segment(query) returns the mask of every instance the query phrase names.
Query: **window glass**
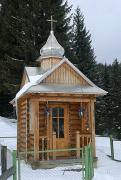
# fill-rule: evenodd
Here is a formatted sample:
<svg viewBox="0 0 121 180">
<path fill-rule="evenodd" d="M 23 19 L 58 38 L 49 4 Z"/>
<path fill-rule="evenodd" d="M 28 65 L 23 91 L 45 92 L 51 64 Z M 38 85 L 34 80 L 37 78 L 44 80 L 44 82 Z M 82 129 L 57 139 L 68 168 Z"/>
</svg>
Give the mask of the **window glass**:
<svg viewBox="0 0 121 180">
<path fill-rule="evenodd" d="M 64 138 L 64 118 L 59 118 L 59 138 Z"/>
<path fill-rule="evenodd" d="M 58 138 L 58 122 L 57 118 L 53 118 L 53 132 L 56 132 L 56 138 Z"/>
<path fill-rule="evenodd" d="M 58 108 L 53 108 L 52 111 L 52 115 L 53 117 L 57 117 L 58 115 Z"/>
<path fill-rule="evenodd" d="M 59 108 L 59 117 L 64 117 L 64 108 Z"/>
<path fill-rule="evenodd" d="M 53 123 L 52 121 L 53 125 L 53 132 L 56 132 L 56 138 L 64 138 L 64 108 L 58 107 L 54 108 L 52 110 L 52 119 Z"/>
</svg>

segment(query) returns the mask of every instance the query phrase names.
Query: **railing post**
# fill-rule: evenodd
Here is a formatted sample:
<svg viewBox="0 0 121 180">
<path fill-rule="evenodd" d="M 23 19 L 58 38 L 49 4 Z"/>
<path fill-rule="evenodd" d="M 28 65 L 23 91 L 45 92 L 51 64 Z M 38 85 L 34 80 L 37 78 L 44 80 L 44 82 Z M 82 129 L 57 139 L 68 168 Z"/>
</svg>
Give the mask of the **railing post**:
<svg viewBox="0 0 121 180">
<path fill-rule="evenodd" d="M 112 160 L 114 160 L 114 152 L 113 139 L 111 135 L 110 136 L 110 141 L 111 153 Z"/>
<path fill-rule="evenodd" d="M 16 174 L 17 169 L 16 160 L 17 154 L 15 149 L 12 153 L 13 164 L 14 172 L 13 176 L 13 180 L 17 180 L 17 172 Z"/>
<path fill-rule="evenodd" d="M 56 132 L 53 132 L 53 148 L 55 151 L 56 147 Z M 53 152 L 53 160 L 56 160 L 56 152 Z"/>
<path fill-rule="evenodd" d="M 44 137 L 42 137 L 42 151 L 44 151 Z M 44 160 L 44 152 L 42 152 L 42 160 Z"/>
<path fill-rule="evenodd" d="M 1 146 L 1 169 L 2 175 L 7 169 L 7 146 Z"/>
<path fill-rule="evenodd" d="M 91 165 L 90 163 L 91 173 L 91 179 L 94 175 L 94 171 L 93 158 L 93 147 L 91 143 L 90 146 L 90 161 Z"/>
<path fill-rule="evenodd" d="M 89 180 L 89 166 L 88 155 L 89 157 L 88 150 L 88 146 L 86 146 L 85 149 L 85 180 Z"/>
<path fill-rule="evenodd" d="M 85 164 L 84 159 L 85 161 L 84 152 L 84 147 L 83 147 L 81 152 L 83 153 L 81 154 L 82 160 L 82 179 L 84 180 L 85 176 L 84 172 L 85 168 Z"/>
<path fill-rule="evenodd" d="M 21 180 L 21 176 L 20 163 L 20 158 L 19 154 L 17 158 L 18 162 L 18 180 Z"/>
<path fill-rule="evenodd" d="M 78 131 L 76 131 L 76 148 L 79 149 L 80 149 L 80 132 Z M 80 150 L 77 150 L 76 153 L 76 157 L 79 158 L 80 158 Z"/>
<path fill-rule="evenodd" d="M 49 148 L 49 139 L 47 137 L 47 151 Z M 49 160 L 49 152 L 47 152 L 47 160 Z"/>
</svg>

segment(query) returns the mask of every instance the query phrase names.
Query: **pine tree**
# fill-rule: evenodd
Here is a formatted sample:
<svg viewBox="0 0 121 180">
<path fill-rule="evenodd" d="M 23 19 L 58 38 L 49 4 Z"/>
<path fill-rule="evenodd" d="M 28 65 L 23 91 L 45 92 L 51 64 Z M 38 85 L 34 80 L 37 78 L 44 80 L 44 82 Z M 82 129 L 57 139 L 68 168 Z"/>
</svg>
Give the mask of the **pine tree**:
<svg viewBox="0 0 121 180">
<path fill-rule="evenodd" d="M 106 90 L 108 93 L 107 95 L 103 97 L 99 97 L 97 98 L 96 107 L 96 130 L 97 134 L 109 135 L 111 132 L 112 125 L 110 121 L 111 113 L 112 113 L 111 108 L 112 110 L 112 104 L 110 92 L 111 85 L 110 78 L 111 80 L 110 75 L 110 66 L 105 65 L 101 64 L 103 65 L 98 65 L 99 67 L 97 68 L 99 73 L 100 73 L 98 80 L 98 86 Z"/>
<path fill-rule="evenodd" d="M 77 8 L 75 13 L 74 16 L 73 36 L 72 40 L 73 58 L 73 63 L 77 64 L 78 68 L 89 78 L 92 80 L 94 80 L 95 74 L 95 63 L 96 65 L 94 51 L 91 45 L 91 36 L 89 32 L 88 30 L 87 32 L 84 22 L 84 17 L 79 8 Z"/>
<path fill-rule="evenodd" d="M 111 74 L 111 89 L 112 105 L 112 112 L 111 116 L 112 128 L 112 135 L 113 133 L 115 137 L 116 135 L 116 137 L 121 139 L 121 63 L 120 65 L 118 61 L 116 58 L 112 65 Z"/>
<path fill-rule="evenodd" d="M 3 76 L 0 77 L 0 82 L 2 82 L 2 86 L 0 88 L 0 96 L 3 96 L 4 91 L 7 98 L 7 94 L 11 94 L 11 98 L 9 98 L 7 104 L 9 102 L 18 90 L 21 82 L 23 67 L 26 65 L 35 66 L 35 59 L 39 57 L 40 55 L 39 51 L 40 49 L 46 41 L 49 34 L 50 29 L 50 25 L 46 20 L 51 18 L 49 17 L 53 14 L 53 18 L 57 20 L 55 28 L 55 33 L 59 42 L 63 42 L 64 49 L 68 49 L 68 34 L 69 28 L 70 18 L 68 14 L 72 8 L 67 6 L 69 5 L 63 0 L 48 0 L 48 2 L 41 0 L 31 0 L 27 1 L 21 0 L 22 1 L 14 0 L 1 0 L 1 5 L 2 3 L 0 14 L 0 27 L 1 25 L 0 32 L 0 65 L 1 67 L 0 72 Z"/>
</svg>

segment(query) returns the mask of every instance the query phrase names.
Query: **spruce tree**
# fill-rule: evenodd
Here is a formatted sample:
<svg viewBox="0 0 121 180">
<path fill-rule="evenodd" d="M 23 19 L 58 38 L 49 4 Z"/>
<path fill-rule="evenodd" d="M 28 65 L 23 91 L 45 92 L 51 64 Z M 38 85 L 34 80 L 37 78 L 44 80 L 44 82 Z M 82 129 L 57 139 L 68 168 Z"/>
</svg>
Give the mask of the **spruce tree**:
<svg viewBox="0 0 121 180">
<path fill-rule="evenodd" d="M 101 64 L 99 65 L 97 65 L 97 69 L 99 74 L 98 83 L 97 83 L 99 87 L 100 87 L 107 91 L 108 93 L 107 95 L 102 97 L 98 97 L 96 103 L 96 133 L 98 134 L 109 135 L 111 132 L 112 125 L 110 121 L 112 105 L 110 90 L 111 86 L 110 77 L 110 66 Z"/>
<path fill-rule="evenodd" d="M 120 138 L 121 140 L 121 63 L 120 65 L 118 61 L 116 58 L 112 65 L 111 74 L 111 89 L 112 105 L 112 111 L 111 118 L 110 122 L 111 120 L 112 126 L 111 133 L 118 138 Z"/>
<path fill-rule="evenodd" d="M 0 23 L 0 65 L 1 67 L 0 72 L 3 76 L 0 77 L 0 82 L 3 84 L 0 88 L 0 96 L 3 96 L 4 91 L 6 98 L 8 94 L 12 96 L 7 100 L 7 104 L 13 97 L 14 93 L 14 97 L 19 88 L 22 76 L 23 69 L 24 65 L 35 66 L 35 61 L 40 55 L 39 51 L 40 49 L 46 41 L 49 34 L 50 29 L 50 25 L 46 20 L 51 18 L 49 17 L 53 14 L 53 18 L 57 20 L 56 26 L 54 27 L 57 38 L 62 44 L 65 49 L 68 49 L 68 32 L 70 27 L 69 22 L 70 24 L 70 18 L 68 14 L 72 8 L 68 6 L 67 1 L 61 0 L 48 0 L 48 2 L 40 0 L 32 0 L 28 1 L 20 0 L 1 0 Z"/>
<path fill-rule="evenodd" d="M 94 80 L 95 76 L 95 63 L 96 65 L 94 51 L 91 45 L 91 36 L 89 32 L 88 30 L 87 32 L 84 22 L 84 17 L 79 8 L 77 8 L 74 15 L 73 26 L 72 46 L 73 52 L 72 50 L 73 59 L 74 60 L 72 60 L 74 64 L 77 64 L 77 66 L 86 76 L 92 80 Z"/>
</svg>

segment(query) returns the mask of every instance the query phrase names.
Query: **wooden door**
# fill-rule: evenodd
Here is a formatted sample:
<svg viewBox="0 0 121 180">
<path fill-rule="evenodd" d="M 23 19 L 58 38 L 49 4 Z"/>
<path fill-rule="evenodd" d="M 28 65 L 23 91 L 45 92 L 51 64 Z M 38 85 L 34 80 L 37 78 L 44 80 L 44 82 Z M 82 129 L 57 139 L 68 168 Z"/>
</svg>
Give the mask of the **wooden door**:
<svg viewBox="0 0 121 180">
<path fill-rule="evenodd" d="M 68 127 L 68 110 L 67 105 L 56 104 L 56 105 L 54 104 L 50 106 L 51 110 L 50 121 L 50 138 L 51 148 L 53 148 L 52 145 L 52 138 L 53 138 L 52 136 L 53 132 L 56 132 L 56 149 L 63 149 L 68 148 L 68 134 L 69 136 Z M 68 154 L 68 152 L 58 152 L 57 151 L 56 156 L 67 156 Z"/>
</svg>

